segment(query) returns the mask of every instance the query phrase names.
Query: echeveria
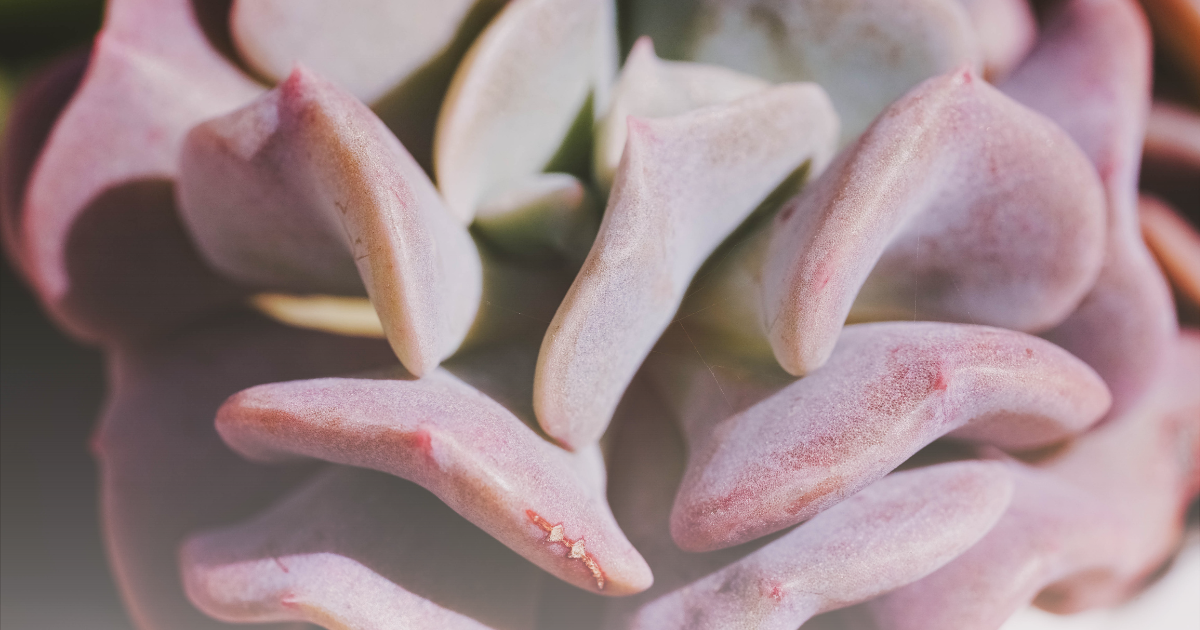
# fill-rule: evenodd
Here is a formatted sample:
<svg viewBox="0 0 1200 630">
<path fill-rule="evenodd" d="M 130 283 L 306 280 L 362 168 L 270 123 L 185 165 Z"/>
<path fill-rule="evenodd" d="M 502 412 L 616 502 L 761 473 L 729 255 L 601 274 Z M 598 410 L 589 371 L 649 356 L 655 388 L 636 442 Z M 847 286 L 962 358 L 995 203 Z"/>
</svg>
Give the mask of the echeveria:
<svg viewBox="0 0 1200 630">
<path fill-rule="evenodd" d="M 146 630 L 220 628 L 224 623 L 307 622 L 330 628 L 756 628 L 993 629 L 1030 603 L 1061 613 L 1117 604 L 1139 591 L 1179 548 L 1187 508 L 1200 491 L 1200 313 L 1200 239 L 1187 212 L 1200 177 L 1200 115 L 1185 106 L 1151 102 L 1151 36 L 1138 4 L 1122 0 L 752 0 L 295 1 L 237 0 L 207 31 L 187 0 L 112 0 L 92 53 L 52 65 L 15 103 L 6 134 L 0 198 L 6 247 L 52 317 L 73 335 L 108 352 L 111 392 L 96 438 L 108 551 L 135 624 Z M 1183 15 L 1164 37 L 1185 73 L 1200 66 L 1186 34 L 1199 20 L 1194 4 L 1146 0 L 1152 16 Z"/>
</svg>

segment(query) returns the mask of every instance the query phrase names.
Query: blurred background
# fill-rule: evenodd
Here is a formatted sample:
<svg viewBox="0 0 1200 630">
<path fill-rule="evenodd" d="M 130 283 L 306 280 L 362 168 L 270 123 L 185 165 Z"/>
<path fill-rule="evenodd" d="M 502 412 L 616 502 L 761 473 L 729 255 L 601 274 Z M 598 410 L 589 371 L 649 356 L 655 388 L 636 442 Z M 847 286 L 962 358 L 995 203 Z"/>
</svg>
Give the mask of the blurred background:
<svg viewBox="0 0 1200 630">
<path fill-rule="evenodd" d="M 131 630 L 104 556 L 99 521 L 96 468 L 87 448 L 89 434 L 103 402 L 104 382 L 101 353 L 65 338 L 45 317 L 30 293 L 5 258 L 0 274 L 0 560 L 0 627 L 9 630 Z M 16 87 L 38 67 L 64 53 L 86 47 L 101 23 L 103 0 L 0 0 L 0 121 L 4 121 Z"/>
</svg>

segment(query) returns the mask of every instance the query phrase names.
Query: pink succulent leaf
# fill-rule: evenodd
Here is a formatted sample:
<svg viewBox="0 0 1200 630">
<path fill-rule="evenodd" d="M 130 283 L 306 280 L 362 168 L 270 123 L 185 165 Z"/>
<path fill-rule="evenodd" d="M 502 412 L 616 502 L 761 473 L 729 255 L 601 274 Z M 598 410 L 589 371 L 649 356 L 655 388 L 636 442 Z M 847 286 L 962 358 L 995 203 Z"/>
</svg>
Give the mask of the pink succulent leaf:
<svg viewBox="0 0 1200 630">
<path fill-rule="evenodd" d="M 671 412 L 644 378 L 634 382 L 618 414 L 613 452 L 613 476 L 610 493 L 617 518 L 655 570 L 656 584 L 643 594 L 609 602 L 605 628 L 738 627 L 796 627 L 815 611 L 845 605 L 922 577 L 969 547 L 990 528 L 1008 504 L 1012 483 L 1000 465 L 976 462 L 943 465 L 889 476 L 791 532 L 731 549 L 699 554 L 683 552 L 672 542 L 669 527 L 670 503 L 684 470 L 684 444 L 669 419 Z"/>
<path fill-rule="evenodd" d="M 693 0 L 668 3 L 649 1 L 633 3 L 630 17 L 634 34 L 652 36 L 664 57 L 710 63 L 778 82 L 814 81 L 828 92 L 842 120 L 841 144 L 852 142 L 886 106 L 920 82 L 964 64 L 979 68 L 980 56 L 970 19 L 958 0 L 858 0 L 850 4 L 841 0 Z"/>
<path fill-rule="evenodd" d="M 1200 493 L 1200 402 L 1195 385 L 1200 377 L 1200 334 L 1184 332 L 1164 379 L 1132 409 L 1082 437 L 1038 465 L 1011 464 L 1018 484 L 1011 508 L 979 544 L 931 576 L 866 605 L 864 616 L 873 620 L 871 627 L 892 630 L 980 630 L 994 628 L 1031 600 L 1043 608 L 1062 613 L 1115 604 L 1137 592 L 1178 546 L 1188 504 Z"/>
<path fill-rule="evenodd" d="M 848 326 L 828 364 L 809 376 L 784 387 L 772 383 L 737 374 L 715 383 L 712 365 L 666 366 L 662 373 L 679 399 L 673 403 L 689 437 L 689 465 L 675 502 L 671 525 L 674 539 L 684 550 L 701 551 L 733 546 L 809 519 L 885 475 L 926 445 L 945 435 L 1022 450 L 1059 442 L 1091 426 L 1107 411 L 1110 401 L 1105 385 L 1091 369 L 1064 351 L 1036 337 L 1001 329 L 949 324 L 899 322 Z"/>
<path fill-rule="evenodd" d="M 551 166 L 590 97 L 595 111 L 603 111 L 607 90 L 616 69 L 615 15 L 611 0 L 514 0 L 509 2 L 476 40 L 455 75 L 439 116 L 434 142 L 434 163 L 438 185 L 451 212 L 465 224 L 470 223 L 483 201 Z"/>
<path fill-rule="evenodd" d="M 1103 257 L 1104 197 L 1094 170 L 1070 138 L 1046 119 L 1009 99 L 965 68 L 924 82 L 886 110 L 867 132 L 818 179 L 777 214 L 762 270 L 763 325 L 778 361 L 789 372 L 800 376 L 820 366 L 829 357 L 845 319 L 933 319 L 1000 326 L 1025 331 L 1045 330 L 1067 317 L 1094 283 Z"/>
<path fill-rule="evenodd" d="M 284 80 L 298 62 L 344 87 L 373 108 L 427 172 L 432 172 L 433 130 L 442 100 L 456 67 L 480 30 L 503 5 L 503 0 L 449 0 L 432 3 L 424 0 L 353 0 L 338 3 L 255 0 L 234 2 L 228 13 L 229 28 L 237 51 L 248 66 L 273 81 Z"/>
<path fill-rule="evenodd" d="M 523 629 L 535 626 L 542 574 L 532 565 L 456 514 L 434 496 L 413 484 L 361 469 L 331 467 L 249 522 L 192 537 L 183 548 L 181 563 L 188 595 L 206 613 L 228 622 L 306 621 L 337 629 Z"/>
<path fill-rule="evenodd" d="M 391 132 L 357 98 L 299 66 L 284 83 L 244 108 L 201 125 L 188 135 L 183 151 L 179 191 L 182 213 L 201 250 L 216 268 L 237 279 L 267 287 L 314 292 L 355 293 L 364 284 L 400 362 L 414 374 L 423 375 L 458 348 L 474 320 L 479 305 L 482 277 L 479 255 L 467 231 L 449 214 L 433 184 Z"/>
<path fill-rule="evenodd" d="M 787 84 L 726 105 L 709 107 L 668 118 L 645 120 L 630 116 L 628 139 L 600 230 L 584 265 L 553 319 L 542 346 L 534 389 L 534 404 L 539 422 L 549 435 L 571 449 L 584 446 L 599 439 L 630 380 L 674 315 L 695 272 L 720 243 L 791 173 L 807 163 L 812 170 L 820 170 L 831 157 L 837 118 L 821 88 L 811 84 Z"/>
<path fill-rule="evenodd" d="M 1139 201 L 1139 215 L 1143 234 L 1147 243 L 1182 301 L 1191 303 L 1193 307 L 1200 306 L 1200 232 L 1168 204 L 1153 198 L 1142 196 Z"/>
<path fill-rule="evenodd" d="M 596 179 L 603 188 L 610 189 L 625 146 L 628 133 L 627 117 L 631 115 L 641 118 L 659 118 L 681 114 L 705 106 L 726 104 L 770 87 L 770 82 L 714 65 L 666 61 L 657 58 L 651 38 L 643 36 L 635 42 L 617 79 L 609 108 L 597 125 L 593 164 Z"/>
<path fill-rule="evenodd" d="M 238 52 L 251 68 L 272 81 L 282 81 L 300 63 L 336 83 L 364 102 L 372 103 L 420 70 L 450 45 L 462 23 L 477 0 L 445 0 L 440 2 L 373 0 L 354 0 L 332 4 L 318 0 L 235 0 L 229 13 L 229 25 Z"/>
<path fill-rule="evenodd" d="M 615 523 L 605 500 L 603 466 L 597 445 L 572 454 L 550 443 L 509 409 L 529 419 L 529 384 L 534 362 L 532 348 L 494 347 L 465 354 L 418 380 L 408 380 L 401 374 L 279 383 L 252 388 L 231 398 L 218 413 L 217 428 L 237 452 L 258 461 L 285 460 L 299 455 L 383 471 L 415 482 L 431 490 L 451 508 L 545 570 L 582 588 L 608 595 L 622 595 L 642 591 L 653 581 L 648 568 Z"/>
<path fill-rule="evenodd" d="M 974 28 L 983 60 L 984 76 L 993 82 L 1006 76 L 1018 66 L 1033 46 L 1037 37 L 1037 24 L 1029 0 L 960 0 L 966 9 Z"/>
<path fill-rule="evenodd" d="M 1012 483 L 1002 465 L 982 462 L 962 462 L 897 473 L 886 477 L 732 565 L 648 603 L 639 612 L 630 628 L 661 629 L 731 628 L 748 623 L 760 628 L 791 630 L 818 613 L 854 604 L 925 576 L 968 549 L 995 524 L 1012 496 Z"/>
<path fill-rule="evenodd" d="M 100 468 L 103 523 L 108 554 L 128 609 L 138 628 L 156 630 L 226 628 L 198 612 L 187 600 L 179 580 L 178 549 L 186 534 L 199 529 L 218 527 L 247 517 L 310 474 L 311 466 L 263 466 L 247 462 L 222 443 L 212 423 L 220 402 L 236 391 L 264 381 L 313 377 L 391 364 L 395 361 L 385 343 L 289 329 L 246 313 L 210 320 L 205 327 L 189 329 L 158 343 L 120 348 L 110 357 L 111 392 L 92 446 Z"/>
<path fill-rule="evenodd" d="M 1113 415 L 1118 415 L 1135 402 L 1157 378 L 1177 328 L 1169 289 L 1141 238 L 1137 216 L 1137 180 L 1139 159 L 1149 103 L 1150 49 L 1148 28 L 1139 7 L 1125 0 L 1071 0 L 1060 6 L 1047 25 L 1035 50 L 1002 87 L 1006 93 L 1054 120 L 1082 147 L 1094 163 L 1104 183 L 1108 207 L 1108 229 L 1103 267 L 1095 286 L 1068 319 L 1045 336 L 1089 363 L 1105 378 L 1114 395 Z"/>
<path fill-rule="evenodd" d="M 199 121 L 227 111 L 253 98 L 261 89 L 218 54 L 206 40 L 187 1 L 114 0 L 109 6 L 104 28 L 98 36 L 82 84 L 57 121 L 26 184 L 19 218 L 5 223 L 18 227 L 22 266 L 50 313 L 73 334 L 89 341 L 110 341 L 117 337 L 140 336 L 164 330 L 238 297 L 238 291 L 207 269 L 198 258 L 174 212 L 173 184 L 178 172 L 178 154 L 185 132 Z"/>
</svg>

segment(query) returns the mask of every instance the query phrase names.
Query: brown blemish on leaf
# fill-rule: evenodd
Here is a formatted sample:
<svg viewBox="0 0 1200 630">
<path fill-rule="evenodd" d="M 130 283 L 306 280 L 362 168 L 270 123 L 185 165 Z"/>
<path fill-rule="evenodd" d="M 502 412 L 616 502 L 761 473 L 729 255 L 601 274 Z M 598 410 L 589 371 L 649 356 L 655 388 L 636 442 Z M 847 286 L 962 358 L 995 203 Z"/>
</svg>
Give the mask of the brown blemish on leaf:
<svg viewBox="0 0 1200 630">
<path fill-rule="evenodd" d="M 563 523 L 552 524 L 532 510 L 526 510 L 527 515 L 533 523 L 547 533 L 546 542 L 560 544 L 567 549 L 567 557 L 571 559 L 578 559 L 587 567 L 592 574 L 600 591 L 604 589 L 606 578 L 602 569 L 595 559 L 586 550 L 584 539 L 571 540 L 565 536 Z"/>
</svg>

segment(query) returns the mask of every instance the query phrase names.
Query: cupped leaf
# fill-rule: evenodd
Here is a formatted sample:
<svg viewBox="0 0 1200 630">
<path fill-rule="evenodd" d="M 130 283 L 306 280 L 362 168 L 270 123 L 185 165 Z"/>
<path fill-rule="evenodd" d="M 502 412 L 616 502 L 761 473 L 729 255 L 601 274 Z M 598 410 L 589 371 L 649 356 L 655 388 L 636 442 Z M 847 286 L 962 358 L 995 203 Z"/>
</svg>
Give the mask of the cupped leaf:
<svg viewBox="0 0 1200 630">
<path fill-rule="evenodd" d="M 335 467 L 323 472 L 260 515 L 244 523 L 192 537 L 182 549 L 181 564 L 188 595 L 205 613 L 229 622 L 307 621 L 338 630 L 397 629 L 528 629 L 536 624 L 540 571 L 459 516 L 426 491 L 410 483 L 366 470 Z"/>
<path fill-rule="evenodd" d="M 846 319 L 929 319 L 986 324 L 1027 331 L 1044 330 L 1066 319 L 1096 280 L 1103 254 L 1105 220 L 1103 191 L 1091 165 L 1070 138 L 1048 120 L 1016 103 L 963 68 L 923 83 L 891 106 L 835 164 L 777 215 L 762 268 L 762 322 L 779 363 L 789 372 L 800 376 L 824 364 Z"/>
<path fill-rule="evenodd" d="M 977 326 L 905 322 L 847 326 L 830 361 L 809 376 L 785 386 L 734 371 L 730 378 L 715 380 L 717 362 L 684 364 L 678 359 L 658 368 L 676 397 L 674 404 L 689 438 L 689 465 L 672 513 L 672 534 L 681 548 L 700 551 L 733 546 L 811 518 L 888 473 L 920 449 L 944 435 L 1020 450 L 1057 443 L 1093 425 L 1107 410 L 1111 399 L 1101 379 L 1085 364 L 1043 340 L 1017 332 Z"/>
<path fill-rule="evenodd" d="M 267 467 L 245 461 L 223 444 L 212 424 L 221 402 L 233 393 L 259 383 L 285 379 L 312 378 L 396 363 L 386 343 L 290 329 L 247 312 L 208 321 L 204 328 L 191 328 L 156 343 L 120 347 L 110 357 L 110 392 L 91 447 L 100 471 L 101 512 L 106 549 L 115 577 L 134 623 L 145 630 L 194 630 L 227 628 L 201 614 L 187 599 L 179 579 L 178 550 L 186 535 L 198 530 L 222 526 L 248 517 L 311 474 L 310 466 Z"/>
<path fill-rule="evenodd" d="M 201 250 L 216 268 L 243 282 L 269 288 L 318 293 L 355 293 L 365 286 L 396 354 L 413 374 L 423 375 L 458 348 L 473 322 L 478 308 L 482 282 L 479 255 L 467 231 L 447 212 L 436 189 L 406 150 L 364 104 L 332 84 L 299 66 L 284 83 L 240 110 L 198 126 L 188 136 L 183 149 L 179 191 L 181 211 Z"/>
<path fill-rule="evenodd" d="M 632 3 L 631 24 L 635 35 L 651 35 L 665 58 L 712 63 L 777 82 L 814 81 L 828 92 L 842 120 L 841 144 L 852 142 L 888 104 L 922 81 L 966 63 L 978 68 L 980 55 L 968 15 L 958 0 L 750 0 L 735 2 L 720 0 L 689 0 L 667 3 L 650 0 Z"/>
<path fill-rule="evenodd" d="M 791 173 L 806 163 L 816 172 L 830 159 L 837 119 L 822 90 L 813 84 L 788 84 L 721 106 L 712 106 L 669 118 L 646 120 L 630 117 L 628 139 L 597 239 L 548 330 L 539 357 L 533 400 L 539 421 L 548 434 L 570 448 L 582 447 L 596 440 L 607 425 L 624 389 L 678 308 L 689 282 L 706 258 Z"/>
<path fill-rule="evenodd" d="M 880 630 L 981 630 L 995 628 L 1030 601 L 1053 612 L 1068 613 L 1096 606 L 1111 606 L 1132 596 L 1178 548 L 1189 505 L 1200 491 L 1200 402 L 1195 385 L 1200 376 L 1200 335 L 1186 332 L 1176 342 L 1165 375 L 1135 407 L 1032 466 L 1011 462 L 1017 484 L 1012 506 L 980 543 L 931 576 L 867 604 L 864 612 Z"/>
<path fill-rule="evenodd" d="M 258 461 L 271 461 L 305 456 L 387 472 L 425 486 L 457 512 L 542 568 L 581 588 L 608 595 L 621 595 L 642 591 L 652 582 L 649 569 L 618 528 L 605 501 L 599 449 L 595 445 L 576 454 L 564 451 L 540 436 L 516 414 L 529 419 L 529 383 L 534 362 L 532 348 L 494 347 L 461 356 L 418 380 L 405 379 L 403 374 L 380 374 L 371 378 L 335 378 L 258 386 L 232 397 L 218 413 L 217 428 L 235 451 Z"/>
<path fill-rule="evenodd" d="M 994 82 L 1005 77 L 1019 64 L 1034 45 L 1037 35 L 1037 24 L 1029 0 L 960 0 L 966 9 L 975 32 L 983 61 L 984 76 Z"/>
<path fill-rule="evenodd" d="M 116 0 L 109 5 L 104 27 L 96 41 L 84 80 L 51 131 L 27 183 L 20 218 L 8 223 L 18 225 L 22 266 L 50 313 L 70 332 L 91 342 L 160 333 L 238 298 L 239 292 L 203 265 L 176 216 L 172 191 L 184 134 L 197 122 L 230 110 L 251 99 L 261 90 L 210 47 L 187 1 Z"/>
<path fill-rule="evenodd" d="M 482 201 L 548 168 L 590 99 L 594 108 L 602 108 L 615 70 L 615 16 L 611 0 L 513 0 L 501 11 L 473 45 L 455 75 L 439 116 L 434 142 L 434 164 L 438 184 L 452 213 L 464 223 L 470 223 Z"/>
<path fill-rule="evenodd" d="M 625 146 L 628 133 L 627 117 L 632 115 L 641 118 L 656 118 L 677 115 L 705 106 L 725 104 L 768 88 L 770 83 L 762 79 L 712 65 L 660 60 L 656 55 L 650 37 L 642 37 L 637 40 L 627 58 L 613 89 L 611 104 L 597 126 L 593 170 L 600 185 L 606 189 L 611 188 Z"/>
<path fill-rule="evenodd" d="M 1137 186 L 1138 166 L 1149 101 L 1150 41 L 1145 19 L 1136 5 L 1122 0 L 1072 0 L 1057 8 L 1033 53 L 1000 88 L 1017 100 L 1048 116 L 1070 134 L 1094 164 L 1104 184 L 1108 209 L 1108 226 L 1103 267 L 1095 285 L 1070 317 L 1046 334 L 1047 338 L 1088 362 L 1105 378 L 1114 396 L 1114 415 L 1131 406 L 1157 378 L 1177 329 L 1169 288 L 1142 241 L 1137 218 Z"/>
</svg>

